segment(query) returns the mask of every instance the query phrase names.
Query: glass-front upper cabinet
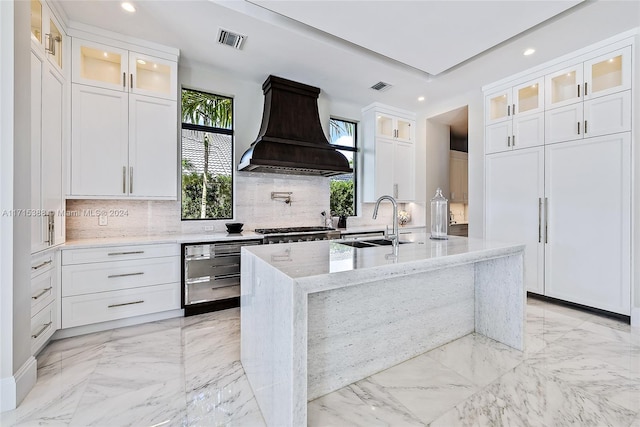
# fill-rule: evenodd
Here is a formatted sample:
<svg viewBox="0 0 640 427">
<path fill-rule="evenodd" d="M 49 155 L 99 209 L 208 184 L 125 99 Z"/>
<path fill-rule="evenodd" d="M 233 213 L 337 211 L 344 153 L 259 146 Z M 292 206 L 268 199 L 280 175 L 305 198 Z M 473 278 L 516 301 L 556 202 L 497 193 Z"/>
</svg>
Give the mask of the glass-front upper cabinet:
<svg viewBox="0 0 640 427">
<path fill-rule="evenodd" d="M 516 115 L 529 114 L 543 112 L 544 110 L 544 78 L 540 78 L 514 87 L 513 90 L 514 103 L 512 115 Z"/>
<path fill-rule="evenodd" d="M 36 39 L 40 43 L 42 43 L 42 3 L 38 0 L 31 0 L 31 31 L 32 37 Z"/>
<path fill-rule="evenodd" d="M 559 107 L 571 104 L 582 100 L 583 94 L 582 84 L 583 80 L 583 68 L 582 63 L 572 67 L 566 68 L 546 76 L 545 81 L 545 101 L 547 109 Z"/>
<path fill-rule="evenodd" d="M 393 121 L 393 117 L 389 116 L 380 113 L 376 113 L 376 135 L 382 137 L 390 138 L 394 138 L 395 134 L 395 130 Z"/>
<path fill-rule="evenodd" d="M 129 84 L 129 88 L 131 92 L 145 95 L 154 96 L 175 100 L 177 99 L 177 62 L 162 59 L 152 56 L 131 51 L 129 54 L 129 67 L 130 71 Z"/>
<path fill-rule="evenodd" d="M 66 36 L 58 22 L 47 5 L 39 0 L 30 0 L 31 12 L 30 22 L 32 41 L 34 46 L 38 46 L 41 51 L 46 52 L 50 62 L 56 66 L 59 70 L 63 70 L 63 56 L 66 43 Z"/>
<path fill-rule="evenodd" d="M 49 31 L 45 38 L 45 49 L 49 55 L 50 60 L 55 64 L 61 69 L 63 68 L 63 63 L 64 37 L 62 33 L 54 20 L 50 16 L 49 21 Z"/>
<path fill-rule="evenodd" d="M 110 89 L 123 91 L 127 91 L 128 83 L 128 51 L 110 46 L 84 40 L 77 38 L 73 38 L 72 43 L 73 56 L 72 77 L 73 82 Z"/>
<path fill-rule="evenodd" d="M 412 121 L 404 118 L 385 114 L 378 112 L 376 115 L 376 136 L 408 142 L 413 142 Z"/>
<path fill-rule="evenodd" d="M 514 107 L 512 104 L 512 90 L 509 88 L 486 96 L 485 102 L 486 120 L 486 124 L 490 124 L 500 122 L 511 118 Z"/>
<path fill-rule="evenodd" d="M 631 85 L 631 47 L 629 46 L 584 62 L 584 98 L 585 100 L 625 90 L 630 89 Z"/>
</svg>

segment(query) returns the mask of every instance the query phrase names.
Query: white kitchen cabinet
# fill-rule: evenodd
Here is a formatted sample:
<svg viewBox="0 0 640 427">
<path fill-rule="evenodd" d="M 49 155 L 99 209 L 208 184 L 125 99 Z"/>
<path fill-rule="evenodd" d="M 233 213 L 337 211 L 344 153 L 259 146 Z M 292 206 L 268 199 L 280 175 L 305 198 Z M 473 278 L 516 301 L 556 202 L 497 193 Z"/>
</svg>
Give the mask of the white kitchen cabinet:
<svg viewBox="0 0 640 427">
<path fill-rule="evenodd" d="M 375 103 L 363 109 L 363 154 L 364 164 L 363 187 L 363 201 L 368 202 L 375 202 L 381 195 L 390 195 L 401 201 L 411 201 L 415 199 L 415 117 L 413 113 L 380 104 Z"/>
<path fill-rule="evenodd" d="M 486 131 L 485 154 L 543 145 L 544 141 L 544 78 L 538 78 L 485 96 L 485 103 L 486 119 L 485 117 Z"/>
<path fill-rule="evenodd" d="M 46 2 L 38 0 L 31 0 L 31 32 L 32 48 L 34 47 L 46 57 L 50 64 L 52 64 L 60 73 L 64 72 L 65 66 L 64 57 L 66 54 L 68 38 L 62 27 Z"/>
<path fill-rule="evenodd" d="M 62 250 L 62 298 L 61 309 L 62 329 L 172 310 L 180 309 L 181 303 L 180 268 L 179 244 L 157 244 L 155 245 L 138 245 L 89 248 L 66 249 Z"/>
<path fill-rule="evenodd" d="M 57 293 L 58 279 L 57 252 L 51 251 L 46 252 L 34 255 L 31 260 L 31 349 L 32 355 L 37 354 L 40 350 L 48 341 L 56 330 L 58 329 L 57 310 L 58 305 L 56 299 Z"/>
<path fill-rule="evenodd" d="M 106 43 L 100 43 L 74 37 L 72 49 L 73 60 L 72 71 L 72 83 L 77 83 L 137 94 L 163 98 L 176 101 L 178 92 L 177 87 L 177 62 L 151 55 L 113 46 Z"/>
<path fill-rule="evenodd" d="M 468 203 L 468 153 L 451 150 L 450 152 L 449 167 L 449 174 L 450 194 L 449 201 L 453 203 Z"/>
<path fill-rule="evenodd" d="M 65 218 L 63 212 L 64 202 L 63 179 L 63 150 L 65 134 L 64 120 L 65 115 L 65 94 L 66 82 L 58 69 L 45 59 L 45 55 L 38 47 L 36 42 L 32 39 L 31 58 L 31 204 L 29 211 L 31 219 L 31 252 L 34 253 L 65 241 Z"/>
<path fill-rule="evenodd" d="M 545 77 L 546 97 L 546 106 L 547 110 L 627 90 L 631 88 L 632 73 L 631 68 L 631 47 L 627 46 L 597 56 L 568 67 L 552 72 Z"/>
<path fill-rule="evenodd" d="M 485 232 L 487 240 L 492 240 L 515 243 L 522 243 L 526 245 L 524 260 L 524 280 L 527 291 L 544 294 L 544 248 L 542 223 L 544 191 L 544 147 L 532 148 L 488 155 L 485 161 Z"/>
<path fill-rule="evenodd" d="M 631 136 L 629 132 L 546 146 L 545 175 L 546 219 L 547 229 L 545 255 L 545 295 L 625 315 L 630 315 L 630 298 L 631 174 Z"/>
</svg>

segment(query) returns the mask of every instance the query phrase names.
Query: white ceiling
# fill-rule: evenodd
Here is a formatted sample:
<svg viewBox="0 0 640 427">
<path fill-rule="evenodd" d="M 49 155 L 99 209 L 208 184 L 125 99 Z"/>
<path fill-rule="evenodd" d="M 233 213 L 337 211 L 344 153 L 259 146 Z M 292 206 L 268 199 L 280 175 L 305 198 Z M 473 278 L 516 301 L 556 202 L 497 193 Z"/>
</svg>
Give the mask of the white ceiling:
<svg viewBox="0 0 640 427">
<path fill-rule="evenodd" d="M 471 91 L 479 91 L 482 86 L 640 25 L 640 1 L 586 1 L 574 6 L 578 1 L 420 1 L 307 1 L 259 2 L 260 6 L 243 0 L 132 0 L 137 8 L 136 14 L 126 14 L 115 0 L 53 0 L 69 27 L 76 27 L 81 23 L 180 49 L 182 65 L 204 67 L 260 85 L 271 74 L 319 87 L 329 100 L 363 106 L 376 101 L 415 111 L 427 110 L 431 104 Z M 240 52 L 215 42 L 219 26 L 248 36 Z M 369 88 L 380 80 L 394 85 L 385 92 L 377 92 Z M 537 53 L 524 58 L 522 51 L 528 47 L 536 47 Z M 427 99 L 420 103 L 417 96 L 423 96 Z M 534 25 L 559 12 L 560 14 Z"/>
</svg>

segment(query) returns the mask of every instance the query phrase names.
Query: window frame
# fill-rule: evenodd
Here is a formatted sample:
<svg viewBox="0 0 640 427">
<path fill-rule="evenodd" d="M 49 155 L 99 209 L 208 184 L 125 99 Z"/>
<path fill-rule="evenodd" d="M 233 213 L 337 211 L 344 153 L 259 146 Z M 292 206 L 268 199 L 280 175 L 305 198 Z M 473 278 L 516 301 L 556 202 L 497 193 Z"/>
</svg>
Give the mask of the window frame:
<svg viewBox="0 0 640 427">
<path fill-rule="evenodd" d="M 354 184 L 353 192 L 354 204 L 354 214 L 349 217 L 355 217 L 359 216 L 358 189 L 359 147 L 358 146 L 358 122 L 352 119 L 347 119 L 339 117 L 330 116 L 329 121 L 329 136 L 331 136 L 331 121 L 335 120 L 352 124 L 354 125 L 354 132 L 353 139 L 354 143 L 353 147 L 349 146 L 334 144 L 329 141 L 330 145 L 337 150 L 344 151 L 350 151 L 354 153 L 353 160 L 353 172 L 352 172 Z"/>
<path fill-rule="evenodd" d="M 180 119 L 180 158 L 179 162 L 180 176 L 180 205 L 181 221 L 222 221 L 233 220 L 235 217 L 235 137 L 234 129 L 235 117 L 235 103 L 233 97 L 214 93 L 206 90 L 196 89 L 182 86 L 180 92 L 180 111 L 179 115 Z M 229 217 L 219 218 L 183 218 L 183 202 L 182 198 L 183 178 L 184 176 L 182 168 L 183 154 L 183 139 L 182 130 L 188 130 L 227 135 L 231 136 L 231 212 Z M 182 122 L 182 95 L 183 91 L 189 91 L 202 93 L 219 98 L 227 99 L 230 101 L 231 115 L 231 129 Z"/>
</svg>

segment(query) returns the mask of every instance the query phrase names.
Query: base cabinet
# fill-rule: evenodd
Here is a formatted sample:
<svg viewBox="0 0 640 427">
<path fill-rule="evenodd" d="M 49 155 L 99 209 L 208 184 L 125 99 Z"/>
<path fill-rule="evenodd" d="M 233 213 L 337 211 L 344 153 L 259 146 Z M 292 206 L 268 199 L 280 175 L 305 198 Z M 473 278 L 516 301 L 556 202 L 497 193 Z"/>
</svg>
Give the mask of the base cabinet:
<svg viewBox="0 0 640 427">
<path fill-rule="evenodd" d="M 42 253 L 33 256 L 31 260 L 31 347 L 32 356 L 37 354 L 49 340 L 58 328 L 57 304 L 56 299 L 58 291 L 58 252 L 53 250 Z"/>
</svg>

